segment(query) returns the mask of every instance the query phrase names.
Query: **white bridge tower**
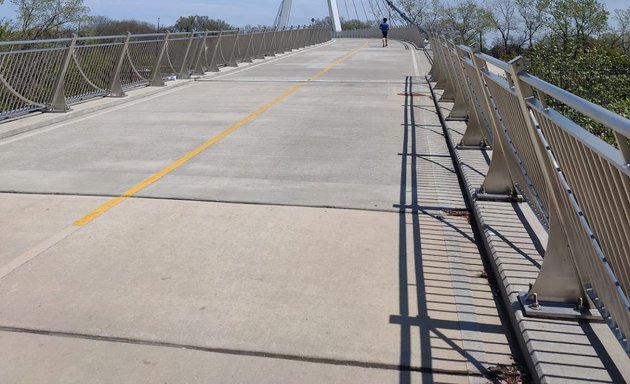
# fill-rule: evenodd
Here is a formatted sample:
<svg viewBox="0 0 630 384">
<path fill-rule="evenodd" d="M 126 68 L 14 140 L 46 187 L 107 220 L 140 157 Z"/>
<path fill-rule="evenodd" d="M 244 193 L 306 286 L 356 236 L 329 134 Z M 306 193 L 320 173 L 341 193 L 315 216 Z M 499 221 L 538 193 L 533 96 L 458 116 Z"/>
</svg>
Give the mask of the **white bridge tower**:
<svg viewBox="0 0 630 384">
<path fill-rule="evenodd" d="M 292 0 L 282 0 L 279 10 L 278 15 L 276 19 L 275 26 L 279 28 L 283 28 L 288 26 L 289 18 L 292 4 Z M 330 17 L 333 22 L 334 31 L 339 32 L 342 30 L 340 20 L 338 8 L 337 4 L 337 0 L 328 0 L 329 13 Z"/>
</svg>

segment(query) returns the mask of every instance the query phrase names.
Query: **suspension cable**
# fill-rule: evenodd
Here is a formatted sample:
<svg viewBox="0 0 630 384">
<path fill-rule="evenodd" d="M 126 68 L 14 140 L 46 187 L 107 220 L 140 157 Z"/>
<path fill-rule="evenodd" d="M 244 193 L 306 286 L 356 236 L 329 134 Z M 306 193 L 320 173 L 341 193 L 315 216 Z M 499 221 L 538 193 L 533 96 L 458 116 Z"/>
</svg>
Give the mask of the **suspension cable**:
<svg viewBox="0 0 630 384">
<path fill-rule="evenodd" d="M 357 17 L 357 20 L 361 21 L 360 20 L 360 19 L 357 9 L 355 0 L 352 0 L 353 8 L 354 6 L 355 13 Z"/>
<path fill-rule="evenodd" d="M 370 23 L 370 20 L 367 13 L 364 2 L 363 0 L 360 0 L 360 3 L 362 7 L 363 11 L 365 15 L 366 21 L 368 23 Z"/>
<path fill-rule="evenodd" d="M 344 4 L 345 4 L 347 20 L 350 20 L 350 14 L 348 6 L 347 0 L 344 0 Z"/>
</svg>

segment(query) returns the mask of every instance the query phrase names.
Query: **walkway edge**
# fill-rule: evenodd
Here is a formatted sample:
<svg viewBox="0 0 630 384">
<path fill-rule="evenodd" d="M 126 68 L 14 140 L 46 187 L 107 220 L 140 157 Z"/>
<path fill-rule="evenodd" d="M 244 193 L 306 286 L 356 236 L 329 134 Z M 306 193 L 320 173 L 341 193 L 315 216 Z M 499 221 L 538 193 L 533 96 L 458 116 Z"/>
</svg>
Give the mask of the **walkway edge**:
<svg viewBox="0 0 630 384">
<path fill-rule="evenodd" d="M 476 190 L 485 176 L 486 168 L 482 176 L 471 166 L 477 164 L 474 159 L 485 161 L 482 151 L 457 150 L 456 146 L 462 134 L 451 127 L 458 122 L 446 121 L 437 101 L 439 97 L 434 90 L 434 84 L 426 77 L 444 130 L 449 148 L 454 157 L 454 162 L 461 176 L 479 233 L 504 305 L 524 360 L 531 375 L 532 382 L 539 383 L 590 382 L 609 383 L 630 382 L 630 370 L 627 366 L 627 357 L 605 324 L 589 323 L 579 323 L 571 321 L 534 319 L 524 316 L 518 298 L 518 291 L 527 291 L 527 282 L 534 282 L 538 272 L 537 262 L 542 263 L 542 259 L 536 250 L 540 245 L 529 239 L 525 240 L 532 246 L 525 251 L 531 259 L 520 263 L 515 260 L 515 252 L 511 250 L 519 248 L 504 236 L 497 232 L 496 228 L 503 230 L 498 224 L 509 221 L 511 225 L 519 225 L 518 231 L 522 233 L 532 232 L 532 228 L 526 228 L 522 221 L 531 222 L 535 219 L 532 214 L 529 218 L 511 209 L 506 209 L 505 203 L 480 202 L 475 197 Z M 500 216 L 493 215 L 492 207 L 502 203 Z M 465 123 L 460 122 L 458 128 L 465 127 Z M 520 255 L 516 254 L 516 259 L 526 259 Z M 579 343 L 580 339 L 589 341 L 585 344 Z M 508 218 L 501 216 L 513 216 Z"/>
</svg>

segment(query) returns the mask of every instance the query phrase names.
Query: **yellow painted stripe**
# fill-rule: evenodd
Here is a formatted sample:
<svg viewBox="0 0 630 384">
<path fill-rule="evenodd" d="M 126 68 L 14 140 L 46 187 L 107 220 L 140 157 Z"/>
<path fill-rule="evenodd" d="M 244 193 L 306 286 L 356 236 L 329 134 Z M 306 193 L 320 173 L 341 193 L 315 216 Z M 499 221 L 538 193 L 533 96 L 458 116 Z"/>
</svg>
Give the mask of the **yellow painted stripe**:
<svg viewBox="0 0 630 384">
<path fill-rule="evenodd" d="M 315 80 L 323 75 L 332 69 L 345 61 L 355 54 L 360 50 L 368 46 L 368 42 L 366 41 L 362 46 L 350 52 L 331 65 L 327 67 L 319 72 L 311 76 L 308 80 L 311 80 L 309 81 Z"/>
<path fill-rule="evenodd" d="M 206 142 L 180 158 L 168 166 L 127 190 L 123 194 L 108 201 L 73 223 L 77 226 L 84 226 L 114 207 L 126 200 L 157 181 L 164 176 L 177 169 L 197 155 L 254 119 L 275 105 L 281 102 L 289 96 L 307 84 L 306 82 L 300 82 L 258 109 L 212 138 Z M 320 77 L 324 74 L 345 61 L 362 49 L 367 46 L 367 41 L 364 45 L 348 53 L 338 60 L 321 71 L 310 77 L 308 80 L 314 80 Z"/>
</svg>

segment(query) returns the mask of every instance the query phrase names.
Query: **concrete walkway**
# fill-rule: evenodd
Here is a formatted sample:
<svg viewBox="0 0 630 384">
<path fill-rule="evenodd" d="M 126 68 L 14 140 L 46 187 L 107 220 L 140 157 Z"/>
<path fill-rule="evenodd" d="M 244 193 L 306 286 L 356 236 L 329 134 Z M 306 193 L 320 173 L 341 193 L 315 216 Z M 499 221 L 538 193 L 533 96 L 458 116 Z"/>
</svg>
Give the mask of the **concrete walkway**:
<svg viewBox="0 0 630 384">
<path fill-rule="evenodd" d="M 379 41 L 343 40 L 199 79 L 181 86 L 110 105 L 105 109 L 0 140 L 0 383 L 280 383 L 483 383 L 493 381 L 493 367 L 513 364 L 507 329 L 497 311 L 498 301 L 489 285 L 442 129 L 423 74 L 429 67 L 424 56 L 398 42 L 383 50 Z M 25 125 L 26 120 L 3 124 L 3 129 Z"/>
</svg>

